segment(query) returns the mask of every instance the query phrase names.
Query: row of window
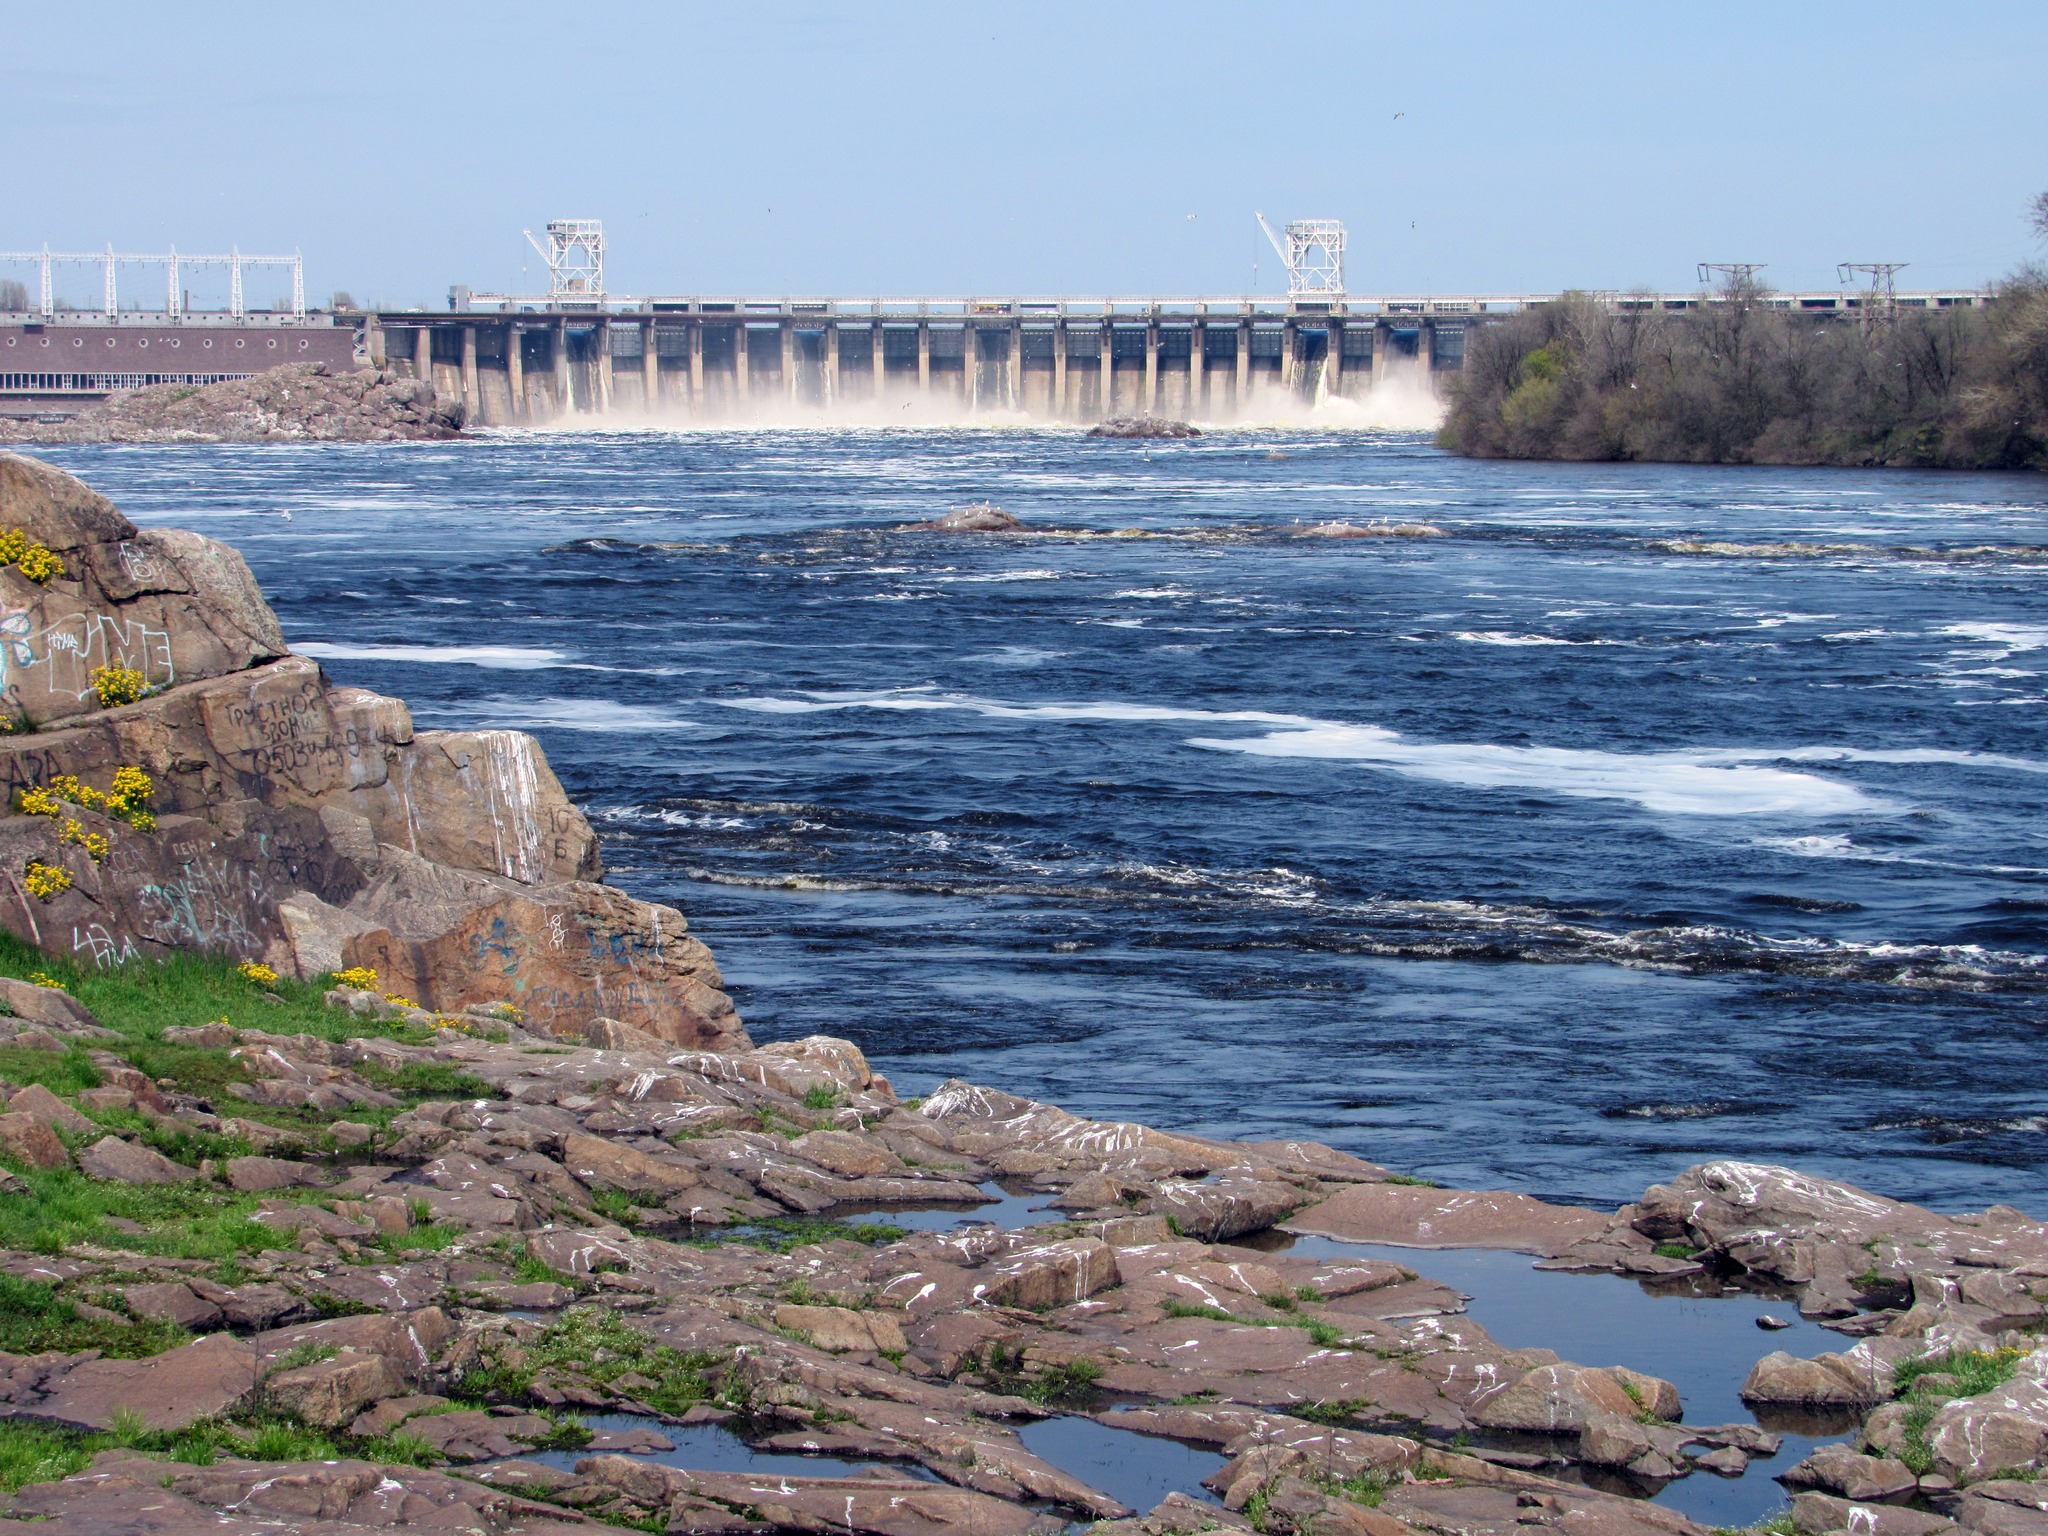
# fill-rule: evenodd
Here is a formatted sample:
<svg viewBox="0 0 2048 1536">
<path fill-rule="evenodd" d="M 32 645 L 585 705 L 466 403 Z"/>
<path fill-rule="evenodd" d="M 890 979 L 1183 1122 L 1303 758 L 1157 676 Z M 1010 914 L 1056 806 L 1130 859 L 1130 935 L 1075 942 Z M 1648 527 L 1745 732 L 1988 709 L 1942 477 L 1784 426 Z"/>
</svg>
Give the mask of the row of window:
<svg viewBox="0 0 2048 1536">
<path fill-rule="evenodd" d="M 152 343 L 149 337 L 120 337 L 111 334 L 103 339 L 107 348 L 115 348 L 122 340 L 138 349 L 148 349 Z M 44 348 L 49 348 L 54 340 L 50 337 L 30 338 L 19 335 L 7 335 L 4 346 L 11 348 L 37 343 Z M 161 344 L 173 350 L 181 348 L 183 337 L 158 338 Z M 200 349 L 212 349 L 216 343 L 213 337 L 196 338 Z M 242 349 L 248 346 L 247 338 L 235 337 L 232 342 L 233 348 Z M 70 344 L 74 348 L 83 348 L 86 343 L 85 337 L 73 337 Z M 296 344 L 298 350 L 310 349 L 310 339 L 298 338 Z M 279 338 L 266 338 L 267 349 L 276 350 L 280 345 Z"/>
<path fill-rule="evenodd" d="M 0 371 L 0 392 L 101 392 L 166 384 L 205 385 L 253 377 L 247 372 L 14 372 Z"/>
</svg>

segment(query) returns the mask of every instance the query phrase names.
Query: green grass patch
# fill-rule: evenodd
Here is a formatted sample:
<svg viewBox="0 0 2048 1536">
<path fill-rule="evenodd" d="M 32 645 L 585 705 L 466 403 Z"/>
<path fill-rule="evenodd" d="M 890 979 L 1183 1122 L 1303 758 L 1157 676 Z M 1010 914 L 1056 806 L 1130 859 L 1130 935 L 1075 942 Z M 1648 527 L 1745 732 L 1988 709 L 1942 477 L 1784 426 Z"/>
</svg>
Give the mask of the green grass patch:
<svg viewBox="0 0 2048 1536">
<path fill-rule="evenodd" d="M 772 1106 L 761 1106 L 756 1109 L 755 1116 L 758 1128 L 762 1133 L 780 1135 L 788 1139 L 793 1139 L 805 1133 L 808 1128 L 798 1123 Z"/>
<path fill-rule="evenodd" d="M 1789 1510 L 1770 1516 L 1746 1528 L 1718 1527 L 1713 1529 L 1712 1536 L 1798 1536 L 1798 1528 Z"/>
<path fill-rule="evenodd" d="M 101 1077 L 84 1048 L 75 1045 L 59 1052 L 0 1045 L 0 1077 L 17 1086 L 40 1085 L 59 1095 L 68 1096 L 100 1085 Z"/>
<path fill-rule="evenodd" d="M 1097 1384 L 1104 1372 L 1102 1364 L 1094 1359 L 1079 1358 L 1057 1365 L 1044 1367 L 1027 1381 L 1022 1396 L 1047 1407 L 1083 1407 L 1092 1402 L 1097 1394 Z"/>
<path fill-rule="evenodd" d="M 1008 1349 L 993 1343 L 980 1357 L 975 1368 L 992 1391 L 1023 1398 L 1049 1408 L 1085 1408 L 1091 1406 L 1099 1396 L 1097 1385 L 1105 1370 L 1100 1362 L 1086 1357 L 1041 1367 L 1034 1371 L 1027 1366 L 1023 1348 Z"/>
<path fill-rule="evenodd" d="M 1388 1175 L 1383 1182 L 1388 1184 L 1406 1186 L 1433 1188 L 1444 1187 L 1437 1181 L 1422 1177 L 1399 1174 Z"/>
<path fill-rule="evenodd" d="M 839 1108 L 843 1101 L 843 1094 L 837 1089 L 820 1083 L 807 1090 L 801 1101 L 807 1109 L 817 1112 L 828 1112 Z"/>
<path fill-rule="evenodd" d="M 1350 1427 L 1372 1406 L 1368 1401 L 1360 1399 L 1343 1399 L 1293 1405 L 1285 1410 L 1294 1417 L 1339 1428 Z"/>
<path fill-rule="evenodd" d="M 45 1425 L 9 1420 L 0 1422 L 0 1492 L 11 1493 L 28 1484 L 59 1480 L 83 1470 L 100 1450 L 110 1448 L 114 1442 L 110 1436 L 84 1435 Z"/>
<path fill-rule="evenodd" d="M 174 1122 L 161 1124 L 134 1110 L 110 1109 L 86 1109 L 85 1113 L 105 1131 L 125 1136 L 134 1135 L 145 1145 L 188 1167 L 195 1167 L 203 1159 L 223 1160 L 250 1155 L 255 1151 L 253 1144 L 241 1137 L 217 1134 Z"/>
<path fill-rule="evenodd" d="M 585 1288 L 577 1277 L 553 1267 L 530 1252 L 507 1241 L 502 1248 L 515 1278 L 522 1283 L 555 1283 L 573 1290 L 581 1290 Z"/>
<path fill-rule="evenodd" d="M 1349 1477 L 1341 1478 L 1328 1474 L 1312 1479 L 1328 1494 L 1352 1503 L 1375 1508 L 1379 1506 L 1392 1480 L 1388 1472 L 1380 1468 L 1370 1468 Z"/>
<path fill-rule="evenodd" d="M 130 1322 L 91 1318 L 81 1315 L 72 1303 L 59 1297 L 50 1286 L 0 1274 L 0 1351 L 15 1354 L 32 1354 L 47 1351 L 75 1352 L 94 1349 L 114 1358 L 143 1358 L 190 1341 L 191 1336 L 173 1323 L 151 1320 Z"/>
<path fill-rule="evenodd" d="M 340 1460 L 340 1453 L 334 1442 L 319 1432 L 285 1419 L 275 1419 L 260 1424 L 239 1443 L 229 1442 L 235 1454 L 256 1460 L 273 1461 Z"/>
<path fill-rule="evenodd" d="M 378 1464 L 430 1467 L 442 1461 L 440 1455 L 429 1442 L 415 1435 L 399 1430 L 379 1437 L 353 1440 L 349 1449 L 352 1456 Z"/>
<path fill-rule="evenodd" d="M 1347 1330 L 1325 1320 L 1294 1313 L 1273 1319 L 1265 1319 L 1241 1316 L 1213 1306 L 1183 1302 L 1170 1298 L 1163 1306 L 1164 1315 L 1170 1318 L 1202 1318 L 1255 1327 L 1295 1327 L 1307 1332 L 1318 1346 L 1328 1348 L 1340 1346 L 1348 1334 Z"/>
<path fill-rule="evenodd" d="M 828 1218 L 794 1216 L 767 1220 L 705 1234 L 696 1241 L 709 1245 L 733 1243 L 781 1252 L 796 1247 L 838 1240 L 848 1240 L 870 1246 L 879 1246 L 898 1241 L 908 1235 L 907 1229 L 886 1223 L 842 1221 Z"/>
<path fill-rule="evenodd" d="M 387 1092 L 417 1101 L 491 1099 L 495 1094 L 488 1083 L 451 1063 L 439 1062 L 411 1062 L 393 1070 L 374 1062 L 362 1062 L 351 1069 L 373 1085 Z"/>
<path fill-rule="evenodd" d="M 590 1444 L 594 1436 L 578 1416 L 572 1414 L 553 1419 L 551 1428 L 543 1438 L 534 1442 L 535 1450 L 565 1451 L 582 1449 Z"/>
<path fill-rule="evenodd" d="M 1227 1311 L 1213 1306 L 1183 1302 L 1177 1299 L 1169 1299 L 1162 1306 L 1166 1317 L 1175 1319 L 1198 1318 L 1236 1323 L 1245 1321 Z"/>
<path fill-rule="evenodd" d="M 225 1050 L 166 1041 L 165 1028 L 223 1021 L 236 1028 L 279 1034 L 305 1033 L 330 1041 L 373 1036 L 424 1045 L 432 1032 L 406 1023 L 359 1017 L 324 1005 L 330 977 L 306 983 L 283 978 L 266 990 L 241 977 L 233 962 L 217 955 L 178 954 L 161 961 L 140 960 L 104 971 L 83 968 L 64 958 L 45 955 L 0 932 L 0 973 L 25 978 L 38 970 L 53 977 L 122 1039 L 104 1044 L 153 1079 L 172 1079 L 180 1091 L 206 1100 L 219 1112 L 307 1134 L 310 1143 L 336 1117 L 382 1125 L 411 1105 L 427 1099 L 490 1097 L 488 1085 L 448 1063 L 415 1063 L 394 1070 L 367 1063 L 356 1068 L 359 1075 L 406 1101 L 397 1108 L 356 1108 L 335 1113 L 254 1105 L 236 1097 L 230 1090 L 250 1076 Z M 73 1094 L 100 1081 L 84 1051 L 39 1052 L 0 1047 L 0 1077 L 22 1084 L 38 1082 L 61 1094 Z M 221 1155 L 194 1142 L 184 1148 L 187 1157 Z M 225 1155 L 243 1155 L 239 1146 Z"/>
<path fill-rule="evenodd" d="M 1902 1364 L 1894 1372 L 1894 1395 L 1911 1398 L 1901 1424 L 1902 1444 L 1897 1457 L 1918 1476 L 1934 1470 L 1934 1458 L 1925 1435 L 1942 1403 L 1954 1397 L 1972 1397 L 1991 1390 L 2011 1379 L 2027 1352 L 2016 1347 L 1992 1351 L 1960 1350 Z M 1929 1384 L 1923 1391 L 1922 1379 L 1934 1376 L 1952 1377 L 1955 1386 Z"/>
<path fill-rule="evenodd" d="M 199 1024 L 225 1018 L 232 1026 L 278 1033 L 309 1033 L 330 1041 L 368 1035 L 424 1041 L 424 1031 L 329 1009 L 322 998 L 331 982 L 325 977 L 309 983 L 282 977 L 270 990 L 281 1001 L 265 1002 L 263 991 L 238 973 L 236 962 L 223 956 L 181 953 L 160 961 L 140 960 L 103 970 L 79 966 L 66 957 L 44 954 L 9 934 L 0 933 L 0 973 L 24 978 L 39 970 L 57 980 L 105 1025 L 136 1041 L 158 1041 L 166 1026 Z"/>
<path fill-rule="evenodd" d="M 399 1432 L 373 1439 L 332 1438 L 286 1417 L 265 1414 L 239 1424 L 207 1419 L 176 1432 L 150 1432 L 133 1413 L 117 1413 L 111 1431 L 86 1432 L 20 1420 L 0 1420 L 0 1493 L 11 1493 L 28 1484 L 58 1480 L 83 1470 L 102 1450 L 127 1449 L 162 1457 L 170 1463 L 209 1466 L 221 1455 L 265 1461 L 335 1460 L 344 1454 L 378 1463 L 428 1466 L 440 1459 L 426 1440 Z M 565 1435 L 565 1446 L 587 1443 L 588 1431 L 579 1442 Z"/>
<path fill-rule="evenodd" d="M 439 1252 L 448 1249 L 467 1235 L 466 1229 L 458 1226 L 430 1222 L 414 1226 L 402 1234 L 380 1234 L 377 1240 L 380 1249 L 387 1254 L 400 1254 L 420 1251 Z"/>
<path fill-rule="evenodd" d="M 135 1186 L 91 1180 L 76 1171 L 17 1169 L 28 1193 L 0 1195 L 0 1246 L 56 1255 L 82 1242 L 151 1255 L 221 1261 L 242 1254 L 292 1246 L 293 1239 L 279 1229 L 249 1220 L 263 1198 L 309 1198 L 313 1192 L 280 1192 L 267 1196 L 241 1194 L 197 1183 L 166 1186 Z M 110 1217 L 134 1222 L 149 1230 L 139 1233 L 124 1232 L 110 1223 Z"/>
<path fill-rule="evenodd" d="M 336 1358 L 339 1352 L 337 1346 L 308 1341 L 295 1346 L 277 1359 L 271 1367 L 272 1373 L 281 1373 Z"/>
<path fill-rule="evenodd" d="M 1992 1351 L 1962 1350 L 1907 1362 L 1896 1367 L 1894 1377 L 1894 1396 L 1903 1396 L 1913 1391 L 1921 1378 L 1932 1375 L 1945 1375 L 1955 1377 L 1956 1387 L 1943 1395 L 1959 1397 L 1975 1396 L 2001 1385 L 2012 1378 L 2026 1352 L 2016 1347 Z"/>
<path fill-rule="evenodd" d="M 580 1306 L 566 1312 L 523 1349 L 524 1363 L 518 1367 L 491 1366 L 469 1372 L 460 1384 L 464 1395 L 490 1399 L 522 1399 L 530 1389 L 535 1375 L 544 1370 L 574 1372 L 606 1386 L 623 1376 L 634 1375 L 653 1381 L 653 1386 L 633 1385 L 627 1394 L 663 1413 L 680 1414 L 713 1395 L 708 1372 L 719 1360 L 709 1353 L 684 1353 L 659 1343 L 605 1307 Z M 576 1421 L 563 1434 L 583 1433 L 581 1439 L 564 1443 L 566 1449 L 588 1443 L 589 1436 Z"/>
<path fill-rule="evenodd" d="M 1681 1242 L 1665 1242 L 1655 1245 L 1652 1252 L 1661 1257 L 1676 1260 L 1690 1260 L 1696 1257 L 1698 1251 L 1689 1245 Z"/>
</svg>

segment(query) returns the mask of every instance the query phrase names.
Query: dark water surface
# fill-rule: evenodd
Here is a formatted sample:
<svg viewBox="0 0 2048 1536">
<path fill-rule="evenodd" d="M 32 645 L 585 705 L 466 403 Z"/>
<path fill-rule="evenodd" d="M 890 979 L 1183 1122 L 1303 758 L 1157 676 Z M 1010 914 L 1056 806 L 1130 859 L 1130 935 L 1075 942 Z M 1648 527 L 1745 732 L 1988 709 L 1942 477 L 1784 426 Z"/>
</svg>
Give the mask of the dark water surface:
<svg viewBox="0 0 2048 1536">
<path fill-rule="evenodd" d="M 1591 1469 L 1551 1468 L 1554 1475 L 1581 1476 L 1613 1492 L 1653 1492 L 1658 1500 L 1709 1526 L 1743 1528 L 1783 1507 L 1787 1493 L 1775 1480 L 1823 1443 L 1847 1439 L 1861 1416 L 1776 1410 L 1758 1416 L 1740 1399 L 1739 1388 L 1757 1359 L 1775 1349 L 1806 1357 L 1846 1348 L 1852 1341 L 1800 1316 L 1795 1303 L 1728 1288 L 1706 1277 L 1648 1284 L 1612 1275 L 1537 1270 L 1528 1255 L 1496 1250 L 1431 1250 L 1348 1243 L 1310 1235 L 1261 1234 L 1259 1248 L 1301 1256 L 1380 1259 L 1402 1265 L 1468 1294 L 1467 1314 L 1497 1342 L 1509 1348 L 1548 1348 L 1570 1362 L 1594 1366 L 1621 1365 L 1669 1380 L 1680 1391 L 1683 1424 L 1692 1427 L 1757 1423 L 1781 1437 L 1776 1455 L 1754 1459 L 1739 1477 L 1699 1470 L 1659 1487 Z M 1768 1333 L 1755 1325 L 1767 1313 L 1788 1326 Z"/>
<path fill-rule="evenodd" d="M 1946 1205 L 2041 1207 L 2048 1104 L 2040 1063 L 2048 998 L 2047 487 L 2039 477 L 1461 463 L 1401 435 L 1236 434 L 1145 446 L 1045 432 L 792 432 L 520 436 L 458 445 L 53 450 L 140 520 L 196 527 L 245 550 L 295 642 L 343 679 L 406 697 L 421 724 L 528 727 L 598 825 L 620 884 L 687 909 L 761 1038 L 824 1031 L 858 1039 L 908 1094 L 955 1073 L 1098 1113 L 1239 1136 L 1311 1135 L 1437 1179 L 1613 1204 L 1705 1156 L 1768 1158 Z M 1054 534 L 949 535 L 899 526 L 984 497 Z M 1426 519 L 1447 538 L 1332 541 L 1293 538 L 1297 522 Z M 1658 547 L 1677 539 L 1842 546 L 1803 556 L 1705 555 Z"/>
</svg>

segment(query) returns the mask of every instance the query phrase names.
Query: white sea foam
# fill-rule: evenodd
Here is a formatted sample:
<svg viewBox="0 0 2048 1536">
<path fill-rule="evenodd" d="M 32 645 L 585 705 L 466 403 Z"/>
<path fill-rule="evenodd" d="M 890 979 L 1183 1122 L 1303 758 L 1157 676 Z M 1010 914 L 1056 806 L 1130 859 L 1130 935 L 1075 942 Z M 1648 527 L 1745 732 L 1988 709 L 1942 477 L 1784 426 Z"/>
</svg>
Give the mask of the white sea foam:
<svg viewBox="0 0 2048 1536">
<path fill-rule="evenodd" d="M 1867 757 L 1853 748 L 1699 749 L 1653 753 L 1622 753 L 1590 749 L 1417 742 L 1380 727 L 1256 710 L 1216 711 L 1110 701 L 1022 704 L 915 689 L 880 692 L 845 692 L 721 701 L 732 707 L 780 714 L 862 708 L 901 711 L 967 711 L 998 719 L 1264 726 L 1263 735 L 1189 737 L 1192 747 L 1269 757 L 1349 761 L 1411 777 L 1477 788 L 1537 790 L 1566 796 L 1628 800 L 1656 812 L 1687 815 L 1797 815 L 1813 817 L 1890 810 L 1893 806 L 1846 783 L 1762 764 L 1806 753 L 1821 761 L 1852 761 Z M 1918 752 L 1867 754 L 1878 761 L 1945 761 L 1955 757 L 1997 766 L 2045 767 L 2020 760 L 1997 762 L 1971 754 L 1935 755 Z"/>
<path fill-rule="evenodd" d="M 494 725 L 599 732 L 637 733 L 676 730 L 706 730 L 700 723 L 655 708 L 603 700 L 550 697 L 531 699 L 502 697 L 466 703 L 451 710 L 445 705 L 434 712 L 443 715 L 453 713 Z"/>
<path fill-rule="evenodd" d="M 365 645 L 325 642 L 303 642 L 293 647 L 298 654 L 322 660 L 378 660 L 441 664 L 458 664 L 514 670 L 527 670 L 557 666 L 566 661 L 566 654 L 552 649 L 504 646 L 435 646 L 399 644 Z"/>
<path fill-rule="evenodd" d="M 1538 634 L 1515 634 L 1503 631 L 1453 631 L 1453 638 L 1462 642 L 1514 647 L 1594 645 L 1615 643 L 1601 640 L 1578 641 Z"/>
<path fill-rule="evenodd" d="M 2002 647 L 2008 652 L 2048 648 L 2048 627 L 1999 623 L 1958 623 L 1944 626 L 1935 633 L 1983 642 Z"/>
<path fill-rule="evenodd" d="M 1857 848 L 1847 834 L 1811 835 L 1787 838 L 1768 838 L 1756 840 L 1758 845 L 1803 857 L 1826 858 L 1856 858 L 1867 857 L 1865 851 Z"/>
<path fill-rule="evenodd" d="M 1768 767 L 1713 764 L 1690 752 L 1627 754 L 1584 749 L 1412 742 L 1379 727 L 1315 723 L 1248 739 L 1192 738 L 1191 745 L 1277 757 L 1338 759 L 1381 767 L 1403 775 L 1479 788 L 1532 789 L 1570 796 L 1633 801 L 1651 811 L 1683 815 L 1784 815 L 1829 816 L 1884 808 L 1883 804 L 1848 784 Z"/>
</svg>

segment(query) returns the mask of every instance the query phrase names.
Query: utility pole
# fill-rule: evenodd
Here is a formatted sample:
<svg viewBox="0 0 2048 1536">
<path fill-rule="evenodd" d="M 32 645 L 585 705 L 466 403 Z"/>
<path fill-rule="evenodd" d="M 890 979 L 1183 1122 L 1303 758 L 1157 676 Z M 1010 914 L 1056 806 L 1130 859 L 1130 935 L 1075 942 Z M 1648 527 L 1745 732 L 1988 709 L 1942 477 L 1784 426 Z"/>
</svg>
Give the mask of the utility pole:
<svg viewBox="0 0 2048 1536">
<path fill-rule="evenodd" d="M 1867 274 L 1871 280 L 1863 304 L 1863 318 L 1868 322 L 1890 322 L 1896 315 L 1895 275 L 1909 263 L 1897 262 L 1851 262 L 1838 264 L 1838 280 L 1845 285 L 1857 274 Z"/>
<path fill-rule="evenodd" d="M 1727 287 L 1753 286 L 1757 274 L 1765 268 L 1766 263 L 1732 262 L 1702 262 L 1697 264 L 1698 280 L 1702 286 L 1711 286 L 1718 277 Z"/>
</svg>

